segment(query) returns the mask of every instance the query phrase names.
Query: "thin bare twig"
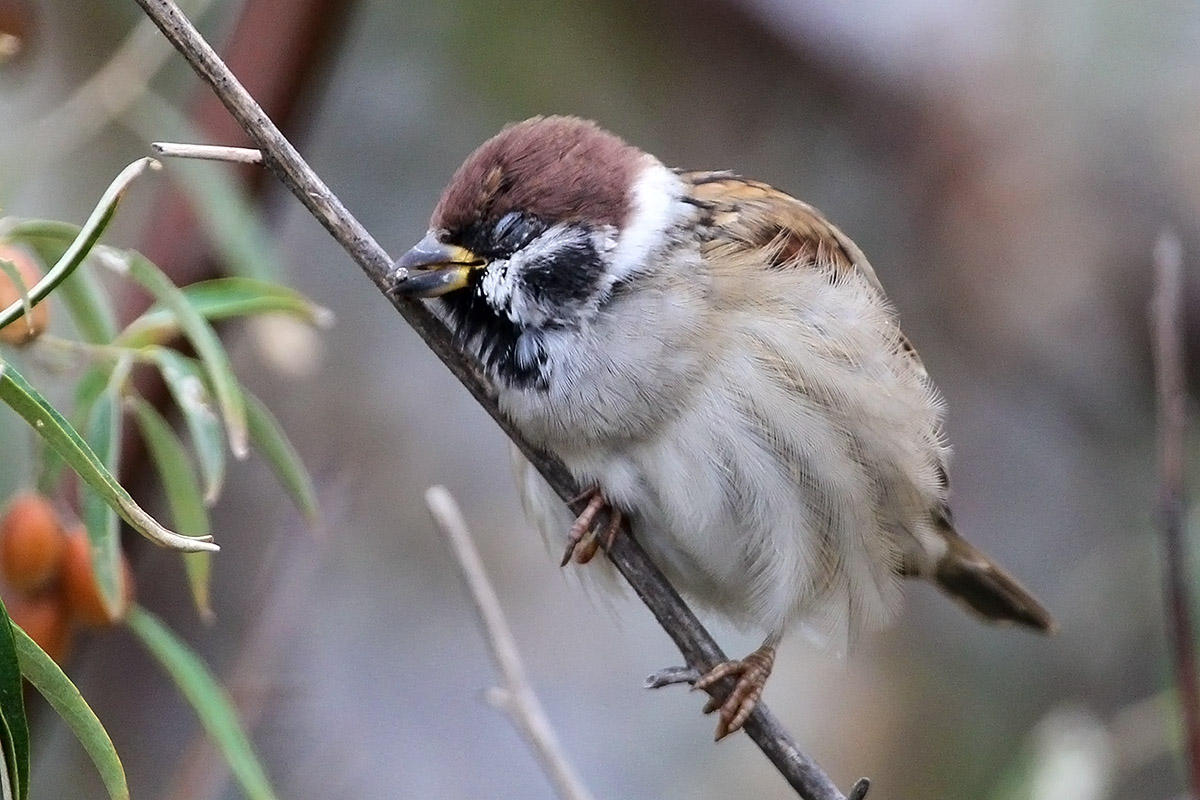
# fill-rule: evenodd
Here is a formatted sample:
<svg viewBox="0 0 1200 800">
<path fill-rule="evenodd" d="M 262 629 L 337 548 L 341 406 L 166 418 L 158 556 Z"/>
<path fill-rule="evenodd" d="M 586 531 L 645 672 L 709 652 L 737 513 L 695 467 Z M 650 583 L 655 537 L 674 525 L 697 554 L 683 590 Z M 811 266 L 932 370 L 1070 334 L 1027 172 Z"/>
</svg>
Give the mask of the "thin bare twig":
<svg viewBox="0 0 1200 800">
<path fill-rule="evenodd" d="M 426 491 L 425 500 L 434 521 L 449 542 L 477 612 L 503 683 L 491 693 L 498 705 L 507 712 L 534 752 L 562 800 L 592 800 L 592 796 L 567 759 L 550 722 L 526 677 L 517 646 L 499 602 L 457 503 L 446 487 L 434 486 Z"/>
<path fill-rule="evenodd" d="M 345 249 L 418 334 L 499 425 L 565 502 L 579 495 L 579 488 L 560 460 L 534 449 L 500 412 L 494 392 L 476 361 L 459 350 L 444 324 L 418 301 L 389 295 L 387 277 L 393 262 L 302 158 L 171 0 L 136 0 L 141 7 L 213 91 L 261 151 L 266 165 Z M 727 659 L 723 652 L 626 528 L 626 535 L 618 536 L 607 554 L 680 650 L 687 664 L 703 671 Z M 804 800 L 846 800 L 815 761 L 803 752 L 765 705 L 760 703 L 743 728 Z M 727 693 L 732 682 L 727 680 L 713 691 Z"/>
<path fill-rule="evenodd" d="M 1193 796 L 1200 796 L 1200 703 L 1190 597 L 1186 572 L 1189 561 L 1184 539 L 1185 496 L 1184 475 L 1186 424 L 1186 391 L 1183 334 L 1183 288 L 1182 247 L 1178 236 L 1168 228 L 1160 234 L 1153 251 L 1155 289 L 1151 310 L 1151 323 L 1156 374 L 1160 459 L 1160 521 L 1164 542 L 1167 627 L 1175 666 L 1184 730 L 1184 753 Z"/>
<path fill-rule="evenodd" d="M 263 164 L 263 157 L 259 150 L 252 148 L 168 142 L 152 142 L 150 146 L 152 151 L 156 155 L 167 157 L 222 161 L 235 163 L 254 164 Z"/>
</svg>

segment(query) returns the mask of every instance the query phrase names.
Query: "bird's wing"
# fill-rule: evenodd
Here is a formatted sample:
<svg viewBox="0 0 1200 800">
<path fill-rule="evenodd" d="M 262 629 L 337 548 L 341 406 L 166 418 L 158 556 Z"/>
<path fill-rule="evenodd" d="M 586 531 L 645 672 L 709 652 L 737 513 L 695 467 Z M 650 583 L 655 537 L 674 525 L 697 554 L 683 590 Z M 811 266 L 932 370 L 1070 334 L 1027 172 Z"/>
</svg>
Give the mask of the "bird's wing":
<svg viewBox="0 0 1200 800">
<path fill-rule="evenodd" d="M 767 267 L 777 269 L 797 268 L 816 264 L 832 267 L 836 271 L 853 272 L 865 279 L 883 298 L 886 294 L 867 258 L 855 243 L 815 208 L 765 183 L 746 179 L 729 172 L 683 172 L 680 177 L 690 185 L 689 200 L 710 215 L 710 223 L 725 234 L 715 246 L 727 246 L 730 239 L 750 250 L 771 252 Z M 918 354 L 906 337 L 901 334 L 901 346 L 918 372 L 927 378 L 927 372 Z"/>
</svg>

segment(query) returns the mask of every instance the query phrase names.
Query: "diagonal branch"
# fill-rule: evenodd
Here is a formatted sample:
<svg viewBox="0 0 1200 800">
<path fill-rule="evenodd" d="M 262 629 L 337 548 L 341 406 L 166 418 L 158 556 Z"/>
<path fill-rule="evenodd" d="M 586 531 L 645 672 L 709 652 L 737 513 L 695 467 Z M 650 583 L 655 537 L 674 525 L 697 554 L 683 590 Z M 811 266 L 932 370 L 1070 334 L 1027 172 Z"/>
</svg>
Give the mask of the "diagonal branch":
<svg viewBox="0 0 1200 800">
<path fill-rule="evenodd" d="M 301 157 L 171 0 L 137 0 L 140 6 L 215 93 L 263 154 L 265 164 L 345 249 L 418 334 L 514 442 L 565 502 L 579 494 L 579 489 L 559 459 L 533 449 L 499 410 L 494 392 L 477 363 L 455 346 L 446 327 L 418 301 L 388 295 L 387 276 L 392 264 L 390 258 Z M 687 663 L 703 672 L 726 658 L 719 647 L 631 535 L 618 536 L 607 554 L 679 648 Z M 760 704 L 743 728 L 801 797 L 807 800 L 846 800 L 822 770 L 796 743 L 764 705 Z M 855 800 L 866 795 L 865 779 L 851 791 Z M 728 684 L 716 688 L 719 693 L 728 692 Z"/>
</svg>

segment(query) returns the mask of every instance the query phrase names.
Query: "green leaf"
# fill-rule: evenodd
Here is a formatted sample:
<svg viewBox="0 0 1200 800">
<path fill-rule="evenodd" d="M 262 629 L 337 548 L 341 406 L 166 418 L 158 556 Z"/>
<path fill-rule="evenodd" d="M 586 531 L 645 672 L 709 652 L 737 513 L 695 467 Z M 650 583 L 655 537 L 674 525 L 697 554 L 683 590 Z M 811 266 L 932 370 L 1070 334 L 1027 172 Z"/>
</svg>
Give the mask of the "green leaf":
<svg viewBox="0 0 1200 800">
<path fill-rule="evenodd" d="M 10 220 L 6 220 L 9 224 L 4 229 L 3 238 L 10 241 L 22 243 L 31 248 L 45 265 L 52 265 L 61 259 L 63 255 L 80 233 L 80 226 L 56 220 L 32 219 Z"/>
<path fill-rule="evenodd" d="M 245 402 L 224 348 L 212 327 L 188 301 L 182 291 L 163 273 L 145 257 L 134 251 L 128 251 L 125 263 L 131 277 L 151 292 L 160 303 L 174 314 L 184 333 L 195 349 L 204 367 L 224 420 L 231 450 L 238 459 L 245 458 L 248 453 L 248 439 Z"/>
<path fill-rule="evenodd" d="M 72 243 L 48 272 L 29 292 L 29 301 L 35 305 L 40 302 L 81 264 L 99 239 L 110 221 L 124 193 L 132 182 L 148 168 L 158 168 L 160 163 L 150 158 L 142 158 L 127 166 L 110 185 Z M 0 311 L 0 328 L 4 327 L 23 315 L 22 301 L 18 301 Z"/>
<path fill-rule="evenodd" d="M 315 489 L 311 477 L 305 468 L 299 455 L 283 431 L 277 420 L 263 402 L 246 390 L 247 412 L 250 438 L 256 450 L 263 455 L 300 511 L 313 523 L 317 522 L 318 514 Z"/>
<path fill-rule="evenodd" d="M 111 342 L 115 336 L 117 326 L 109 298 L 94 273 L 89 270 L 79 270 L 62 283 L 58 291 L 80 335 L 85 341 L 95 344 L 105 344 Z"/>
<path fill-rule="evenodd" d="M 126 625 L 163 666 L 194 709 L 209 736 L 217 746 L 246 795 L 253 800 L 272 800 L 276 797 L 265 771 L 254 753 L 253 747 L 237 716 L 232 700 L 217 682 L 199 656 L 149 612 L 136 605 L 125 619 Z"/>
<path fill-rule="evenodd" d="M 325 326 L 332 320 L 332 313 L 317 305 L 300 293 L 285 287 L 248 278 L 230 277 L 210 280 L 189 285 L 181 289 L 189 304 L 206 320 L 213 321 L 234 317 L 273 313 L 282 313 L 316 326 Z M 180 326 L 174 314 L 160 303 L 156 304 L 123 330 L 116 343 L 133 347 L 163 343 L 179 332 Z"/>
<path fill-rule="evenodd" d="M 72 730 L 95 765 L 111 798 L 115 800 L 129 800 L 129 790 L 122 764 L 109 736 L 101 723 L 74 685 L 53 660 L 19 628 L 13 627 L 13 632 L 21 673 L 45 698 Z"/>
<path fill-rule="evenodd" d="M 205 503 L 210 505 L 218 499 L 225 472 L 225 454 L 222 429 L 203 375 L 196 361 L 167 348 L 151 347 L 145 352 L 159 369 L 171 395 L 182 413 L 198 460 L 205 488 L 204 497 Z"/>
<path fill-rule="evenodd" d="M 207 536 L 210 532 L 210 524 L 194 469 L 182 442 L 159 412 L 142 398 L 130 397 L 129 402 L 133 409 L 150 456 L 157 468 L 175 528 L 182 534 L 192 536 Z M 193 599 L 202 618 L 207 621 L 212 620 L 210 585 L 211 553 L 190 553 L 183 556 Z"/>
<path fill-rule="evenodd" d="M 122 570 L 118 514 L 102 495 L 88 484 L 80 486 L 81 513 L 90 543 L 90 555 L 101 598 L 111 619 L 119 619 L 125 612 L 125 577 Z M 99 395 L 90 410 L 85 427 L 87 441 L 98 460 L 109 474 L 118 475 L 118 462 L 120 453 L 121 415 L 115 392 L 105 391 Z"/>
<path fill-rule="evenodd" d="M 12 797 L 22 800 L 27 796 L 29 776 L 29 734 L 23 696 L 23 686 L 14 638 L 13 627 L 4 607 L 0 602 L 0 685 L 0 736 L 3 740 L 4 759 L 8 781 Z"/>
<path fill-rule="evenodd" d="M 76 385 L 72 424 L 78 430 L 87 430 L 93 406 L 102 393 L 107 390 L 117 362 L 95 364 L 83 374 Z M 52 495 L 56 493 L 62 470 L 65 465 L 62 455 L 43 438 L 39 440 L 42 446 L 41 460 L 42 464 L 38 480 L 38 487 L 41 494 Z M 123 377 L 128 374 L 128 364 L 122 367 Z"/>
<path fill-rule="evenodd" d="M 137 505 L 79 434 L 56 409 L 52 406 L 10 365 L 0 359 L 0 400 L 12 408 L 62 455 L 70 466 L 115 509 L 135 529 L 160 545 L 187 552 L 200 551 L 214 551 L 220 549 L 208 539 L 184 537 L 165 528 Z"/>
<path fill-rule="evenodd" d="M 68 310 L 81 337 L 90 343 L 108 343 L 116 334 L 116 322 L 107 295 L 92 271 L 76 270 L 58 287 L 58 293 Z M 8 229 L 4 238 L 23 244 L 32 249 L 47 269 L 59 261 L 80 233 L 80 227 L 56 220 L 21 220 Z"/>
</svg>

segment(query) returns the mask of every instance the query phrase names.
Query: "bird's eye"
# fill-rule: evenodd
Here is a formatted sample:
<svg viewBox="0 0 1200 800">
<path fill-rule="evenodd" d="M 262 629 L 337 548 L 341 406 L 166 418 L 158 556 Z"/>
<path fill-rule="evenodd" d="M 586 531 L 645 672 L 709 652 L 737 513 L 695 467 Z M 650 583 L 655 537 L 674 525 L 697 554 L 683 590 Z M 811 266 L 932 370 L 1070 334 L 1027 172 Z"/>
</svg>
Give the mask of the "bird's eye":
<svg viewBox="0 0 1200 800">
<path fill-rule="evenodd" d="M 497 241 L 501 241 L 507 238 L 520 225 L 522 215 L 517 212 L 508 212 L 497 221 L 493 232 Z"/>
<path fill-rule="evenodd" d="M 519 212 L 513 211 L 505 214 L 497 221 L 493 229 L 492 238 L 495 245 L 500 250 L 511 253 L 516 251 L 523 247 L 541 231 L 542 227 L 539 221 L 535 218 Z"/>
</svg>

